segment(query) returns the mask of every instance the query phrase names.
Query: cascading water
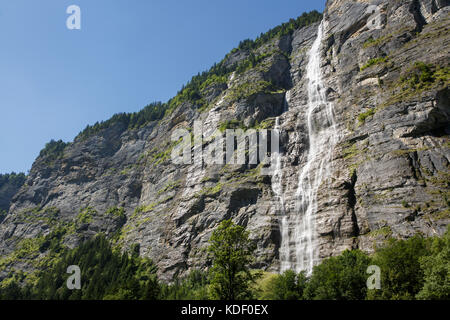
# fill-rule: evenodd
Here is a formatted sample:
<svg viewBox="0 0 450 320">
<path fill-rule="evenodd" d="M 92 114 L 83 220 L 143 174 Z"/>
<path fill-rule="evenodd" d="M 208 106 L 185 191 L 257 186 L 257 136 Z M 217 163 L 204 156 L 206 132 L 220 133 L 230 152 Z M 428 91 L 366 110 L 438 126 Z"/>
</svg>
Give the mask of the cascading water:
<svg viewBox="0 0 450 320">
<path fill-rule="evenodd" d="M 278 207 L 279 207 L 278 212 L 284 213 L 285 210 L 284 205 L 284 200 L 282 182 L 282 156 L 280 150 L 274 152 L 275 164 L 275 170 L 273 175 L 272 184 L 272 188 L 277 199 Z M 280 117 L 276 117 L 275 122 L 275 126 L 274 128 L 275 134 L 279 139 L 281 132 L 282 128 L 280 122 Z M 283 113 L 287 111 L 289 106 L 290 91 L 286 91 L 285 100 L 283 109 Z"/>
<path fill-rule="evenodd" d="M 290 269 L 297 271 L 306 271 L 307 274 L 311 274 L 313 267 L 318 259 L 317 250 L 317 237 L 315 233 L 315 215 L 317 211 L 317 192 L 322 183 L 329 176 L 329 172 L 333 149 L 338 139 L 332 103 L 327 101 L 320 65 L 320 52 L 323 33 L 323 21 L 318 28 L 318 34 L 309 53 L 309 61 L 307 67 L 307 73 L 308 83 L 307 88 L 308 94 L 307 117 L 306 122 L 308 131 L 309 147 L 306 161 L 299 174 L 296 196 L 296 204 L 293 212 L 283 215 L 280 226 L 282 239 L 280 250 L 280 272 Z"/>
<path fill-rule="evenodd" d="M 272 189 L 276 197 L 277 214 L 282 217 L 280 228 L 282 234 L 282 238 L 289 238 L 289 226 L 287 222 L 286 212 L 285 207 L 285 199 L 284 199 L 282 182 L 283 176 L 282 156 L 280 150 L 274 154 L 275 160 L 275 169 L 272 180 Z M 289 243 L 284 243 L 285 247 L 280 248 L 280 260 L 283 268 L 288 260 L 288 258 L 283 254 L 290 251 L 288 249 Z M 280 123 L 280 119 L 278 116 L 275 121 L 275 125 L 274 130 L 279 138 L 282 128 Z M 287 111 L 289 107 L 290 91 L 287 91 L 286 93 L 283 112 Z"/>
</svg>

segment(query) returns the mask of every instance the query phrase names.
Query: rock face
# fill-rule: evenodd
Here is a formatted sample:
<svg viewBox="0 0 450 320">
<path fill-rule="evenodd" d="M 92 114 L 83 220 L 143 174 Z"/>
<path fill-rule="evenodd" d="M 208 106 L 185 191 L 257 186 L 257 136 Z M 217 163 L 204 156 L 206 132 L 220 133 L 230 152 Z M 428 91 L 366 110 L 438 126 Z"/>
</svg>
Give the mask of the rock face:
<svg viewBox="0 0 450 320">
<path fill-rule="evenodd" d="M 211 233 L 222 220 L 231 218 L 248 229 L 257 243 L 254 267 L 276 272 L 280 270 L 280 247 L 284 237 L 280 229 L 282 216 L 297 214 L 299 174 L 307 161 L 309 146 L 307 115 L 308 97 L 307 68 L 310 48 L 316 38 L 319 22 L 294 31 L 291 35 L 275 38 L 255 49 L 253 53 L 264 57 L 256 66 L 230 75 L 226 84 L 214 84 L 205 88 L 206 111 L 187 101 L 162 120 L 132 131 L 119 122 L 85 139 L 77 139 L 65 149 L 62 156 L 52 161 L 40 156 L 35 162 L 25 184 L 13 199 L 7 218 L 0 225 L 0 252 L 3 257 L 12 257 L 26 238 L 38 239 L 58 227 L 65 227 L 66 232 L 61 241 L 70 248 L 102 231 L 124 249 L 139 242 L 142 254 L 152 258 L 158 265 L 160 276 L 169 281 L 193 268 L 205 268 L 209 264 L 204 251 Z M 427 0 L 365 1 L 329 0 L 325 9 L 320 52 L 322 76 L 327 100 L 332 103 L 336 121 L 337 143 L 332 150 L 330 170 L 317 192 L 317 208 L 314 214 L 314 251 L 318 260 L 341 253 L 344 249 L 357 248 L 370 251 L 387 236 L 404 238 L 419 233 L 429 236 L 443 233 L 450 219 L 449 204 L 450 118 L 449 91 L 450 1 Z M 238 120 L 242 127 L 273 128 L 277 116 L 281 132 L 280 184 L 284 199 L 283 211 L 273 188 L 274 178 L 261 174 L 261 165 L 244 165 L 174 164 L 170 155 L 175 146 L 170 138 L 175 129 L 194 128 L 194 121 L 202 121 L 205 148 L 222 125 Z M 0 279 L 13 269 L 31 271 L 34 264 L 9 259 L 1 264 Z M 225 63 L 231 65 L 249 58 L 249 50 L 238 50 L 227 56 Z M 266 90 L 264 83 L 273 83 L 279 90 Z M 36 252 L 32 259 L 44 258 L 46 252 Z"/>
</svg>

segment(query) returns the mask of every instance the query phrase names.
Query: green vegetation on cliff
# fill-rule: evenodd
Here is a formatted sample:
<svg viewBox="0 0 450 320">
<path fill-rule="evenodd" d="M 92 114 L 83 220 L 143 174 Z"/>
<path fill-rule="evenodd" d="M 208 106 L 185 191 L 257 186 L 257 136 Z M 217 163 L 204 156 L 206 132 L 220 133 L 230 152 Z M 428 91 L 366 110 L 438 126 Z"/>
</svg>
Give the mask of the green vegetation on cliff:
<svg viewBox="0 0 450 320">
<path fill-rule="evenodd" d="M 360 124 L 363 124 L 367 118 L 374 115 L 376 111 L 374 108 L 372 108 L 367 111 L 358 115 L 358 120 Z"/>
<path fill-rule="evenodd" d="M 322 14 L 315 10 L 308 13 L 304 13 L 296 19 L 290 19 L 289 22 L 280 25 L 270 30 L 265 33 L 261 33 L 261 35 L 254 40 L 247 39 L 240 42 L 238 48 L 232 50 L 232 53 L 238 50 L 248 50 L 257 48 L 274 38 L 291 34 L 297 29 L 305 27 L 321 20 L 322 18 Z"/>
<path fill-rule="evenodd" d="M 46 159 L 47 162 L 51 162 L 56 160 L 62 158 L 65 149 L 68 145 L 68 143 L 66 143 L 61 140 L 56 141 L 52 139 L 52 140 L 45 145 L 44 149 L 41 150 L 39 156 Z"/>
<path fill-rule="evenodd" d="M 400 79 L 401 86 L 403 90 L 413 90 L 411 91 L 425 90 L 430 88 L 436 84 L 443 84 L 448 85 L 450 81 L 450 67 L 443 67 L 435 66 L 431 64 L 427 64 L 419 61 L 414 63 L 414 65 L 406 71 L 406 72 Z"/>
<path fill-rule="evenodd" d="M 371 59 L 367 62 L 367 63 L 360 68 L 360 71 L 363 71 L 368 68 L 375 65 L 383 63 L 387 61 L 388 61 L 388 57 L 379 57 Z"/>
<path fill-rule="evenodd" d="M 115 124 L 121 123 L 125 129 L 136 129 L 141 127 L 147 124 L 152 121 L 156 121 L 162 119 L 165 113 L 167 108 L 167 104 L 160 102 L 153 102 L 148 105 L 138 112 L 130 113 L 121 113 L 113 115 L 110 119 L 102 122 L 98 122 L 93 125 L 88 125 L 83 131 L 79 133 L 75 140 L 82 140 L 86 139 L 91 136 L 96 134 L 101 131 L 110 127 Z"/>
<path fill-rule="evenodd" d="M 417 61 L 404 71 L 399 79 L 391 84 L 390 88 L 392 91 L 391 97 L 380 107 L 382 107 L 403 101 L 407 101 L 418 96 L 422 93 L 432 89 L 436 89 L 448 87 L 450 83 L 450 67 L 447 65 L 438 65 L 428 64 L 421 61 Z"/>
</svg>

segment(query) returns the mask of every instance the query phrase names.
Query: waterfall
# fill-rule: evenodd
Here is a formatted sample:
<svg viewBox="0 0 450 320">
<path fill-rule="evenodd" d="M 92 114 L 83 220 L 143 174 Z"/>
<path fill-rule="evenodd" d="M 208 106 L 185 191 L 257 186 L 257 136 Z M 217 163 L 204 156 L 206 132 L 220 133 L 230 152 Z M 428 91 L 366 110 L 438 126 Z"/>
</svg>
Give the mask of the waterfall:
<svg viewBox="0 0 450 320">
<path fill-rule="evenodd" d="M 284 203 L 284 199 L 282 181 L 283 177 L 282 168 L 282 158 L 281 151 L 279 150 L 274 152 L 275 164 L 275 170 L 272 179 L 272 189 L 276 197 L 278 205 L 278 213 L 285 213 Z M 274 131 L 276 136 L 279 138 L 281 134 L 282 127 L 280 123 L 280 117 L 276 117 Z M 288 110 L 290 95 L 290 91 L 287 91 L 285 97 L 284 104 L 282 112 L 284 113 Z"/>
<path fill-rule="evenodd" d="M 282 183 L 283 175 L 282 157 L 280 149 L 274 153 L 275 163 L 275 170 L 272 179 L 272 189 L 275 195 L 276 199 L 277 214 L 282 217 L 281 226 L 280 224 L 281 236 L 283 238 L 289 238 L 289 226 L 287 220 L 285 206 L 285 201 L 283 193 L 283 187 Z M 287 241 L 280 249 L 280 260 L 283 269 L 289 265 L 289 244 Z M 274 130 L 276 135 L 279 137 L 281 133 L 282 127 L 280 123 L 280 117 L 275 118 L 275 125 Z M 290 91 L 287 91 L 285 97 L 283 112 L 287 111 L 289 107 Z"/>
<path fill-rule="evenodd" d="M 277 199 L 278 208 L 277 211 L 282 214 L 285 210 L 284 207 L 284 199 L 282 181 L 282 156 L 280 150 L 274 152 L 275 164 L 275 170 L 272 179 L 272 189 Z M 279 137 L 281 133 L 281 129 L 280 120 L 278 116 L 275 120 L 275 126 L 274 128 L 275 136 Z"/>
<path fill-rule="evenodd" d="M 306 162 L 299 172 L 297 192 L 295 196 L 296 204 L 293 212 L 283 215 L 280 224 L 281 229 L 280 266 L 281 272 L 290 269 L 297 271 L 306 271 L 307 274 L 311 274 L 314 265 L 318 262 L 317 241 L 315 226 L 315 216 L 317 212 L 317 192 L 322 183 L 328 178 L 333 149 L 337 141 L 337 133 L 332 103 L 327 101 L 320 65 L 320 52 L 323 33 L 323 21 L 318 28 L 317 37 L 309 52 L 309 60 L 306 72 L 307 80 L 308 103 L 306 113 L 306 121 L 309 141 Z"/>
</svg>

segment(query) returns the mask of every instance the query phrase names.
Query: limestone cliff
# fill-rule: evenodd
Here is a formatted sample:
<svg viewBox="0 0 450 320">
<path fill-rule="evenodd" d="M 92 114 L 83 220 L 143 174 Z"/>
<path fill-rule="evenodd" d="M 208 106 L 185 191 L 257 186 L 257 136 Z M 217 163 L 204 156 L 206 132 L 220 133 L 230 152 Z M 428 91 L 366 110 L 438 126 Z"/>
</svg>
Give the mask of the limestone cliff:
<svg viewBox="0 0 450 320">
<path fill-rule="evenodd" d="M 232 68 L 225 82 L 206 83 L 202 88 L 203 106 L 185 100 L 160 120 L 132 129 L 118 121 L 89 136 L 78 137 L 57 156 L 50 159 L 44 155 L 37 158 L 24 185 L 13 199 L 7 217 L 0 225 L 0 279 L 12 270 L 32 271 L 40 259 L 45 259 L 46 251 L 39 247 L 22 254 L 23 240 L 30 238 L 37 243 L 52 231 L 60 230 L 60 241 L 71 248 L 102 231 L 116 244 L 126 248 L 137 242 L 141 247 L 141 254 L 151 257 L 158 266 L 160 275 L 167 280 L 192 268 L 205 268 L 209 262 L 205 260 L 204 250 L 211 232 L 224 219 L 231 218 L 248 229 L 258 245 L 254 267 L 272 271 L 280 271 L 280 248 L 284 247 L 284 258 L 290 267 L 299 268 L 297 238 L 303 236 L 295 225 L 298 214 L 300 174 L 307 163 L 311 148 L 309 119 L 315 119 L 319 131 L 324 118 L 319 115 L 326 109 L 317 108 L 314 115 L 308 115 L 311 84 L 307 76 L 311 58 L 311 47 L 318 37 L 319 21 L 285 35 L 272 38 L 255 48 L 238 49 L 227 55 L 222 65 L 237 66 L 254 56 L 256 61 L 250 67 Z M 450 219 L 449 196 L 450 126 L 449 85 L 450 12 L 449 1 L 426 0 L 364 1 L 329 0 L 323 16 L 322 33 L 318 49 L 323 92 L 333 111 L 335 134 L 322 142 L 329 143 L 330 159 L 317 191 L 312 224 L 313 263 L 349 248 L 360 248 L 370 252 L 375 244 L 390 236 L 405 238 L 419 232 L 429 236 L 443 233 Z M 174 143 L 169 139 L 176 128 L 194 128 L 194 121 L 202 121 L 206 146 L 215 130 L 233 125 L 245 128 L 272 128 L 277 125 L 281 133 L 281 159 L 277 176 L 262 175 L 258 165 L 175 165 L 170 156 Z M 318 176 L 313 168 L 308 174 Z M 279 189 L 284 200 L 281 206 Z"/>
</svg>

